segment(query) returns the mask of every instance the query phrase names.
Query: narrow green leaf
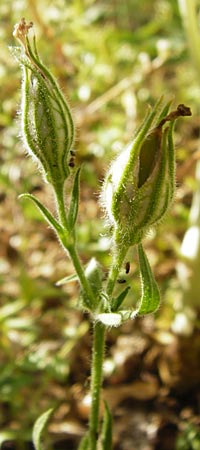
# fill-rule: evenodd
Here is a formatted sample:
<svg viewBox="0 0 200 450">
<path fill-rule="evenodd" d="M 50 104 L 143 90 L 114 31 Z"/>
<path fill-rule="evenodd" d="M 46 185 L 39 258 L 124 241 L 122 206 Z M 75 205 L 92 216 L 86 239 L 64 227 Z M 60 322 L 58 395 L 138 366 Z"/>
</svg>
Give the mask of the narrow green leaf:
<svg viewBox="0 0 200 450">
<path fill-rule="evenodd" d="M 160 295 L 159 291 L 158 286 L 153 275 L 149 262 L 146 256 L 141 243 L 138 245 L 138 249 L 140 268 L 141 282 L 142 294 L 139 306 L 137 312 L 138 315 L 142 315 L 150 313 L 155 312 L 159 306 L 160 302 Z"/>
<path fill-rule="evenodd" d="M 76 173 L 75 175 L 73 187 L 71 197 L 70 204 L 69 208 L 68 219 L 70 230 L 73 230 L 74 227 L 77 219 L 78 210 L 79 200 L 79 184 L 80 172 L 80 168 L 79 168 Z"/>
<path fill-rule="evenodd" d="M 157 126 L 164 117 L 168 114 L 169 110 L 170 107 L 173 101 L 173 98 L 172 98 L 167 102 L 165 104 L 165 101 L 161 104 L 160 111 L 158 109 L 158 114 L 156 118 L 156 121 L 155 126 Z"/>
<path fill-rule="evenodd" d="M 78 278 L 77 274 L 74 274 L 70 275 L 59 280 L 55 283 L 56 286 L 60 286 L 74 281 L 78 280 Z"/>
<path fill-rule="evenodd" d="M 43 450 L 42 439 L 44 433 L 49 420 L 51 415 L 53 411 L 53 408 L 51 408 L 41 415 L 36 421 L 34 425 L 33 430 L 32 437 L 34 446 L 36 450 Z"/>
<path fill-rule="evenodd" d="M 117 298 L 113 298 L 112 301 L 111 311 L 114 312 L 118 311 L 118 310 L 125 298 L 128 293 L 129 289 L 130 291 L 130 286 L 127 286 L 119 295 Z"/>
<path fill-rule="evenodd" d="M 107 402 L 104 402 L 105 409 L 104 412 L 102 430 L 101 434 L 102 446 L 102 450 L 112 450 L 112 416 L 108 406 Z"/>
<path fill-rule="evenodd" d="M 89 450 L 89 437 L 87 433 L 81 440 L 80 444 L 79 445 L 78 450 Z"/>
<path fill-rule="evenodd" d="M 27 193 L 23 194 L 22 193 L 19 197 L 20 199 L 27 198 L 33 201 L 42 214 L 46 220 L 55 230 L 58 234 L 61 234 L 62 232 L 63 231 L 61 226 L 60 225 L 50 212 L 36 197 L 31 194 Z"/>
</svg>

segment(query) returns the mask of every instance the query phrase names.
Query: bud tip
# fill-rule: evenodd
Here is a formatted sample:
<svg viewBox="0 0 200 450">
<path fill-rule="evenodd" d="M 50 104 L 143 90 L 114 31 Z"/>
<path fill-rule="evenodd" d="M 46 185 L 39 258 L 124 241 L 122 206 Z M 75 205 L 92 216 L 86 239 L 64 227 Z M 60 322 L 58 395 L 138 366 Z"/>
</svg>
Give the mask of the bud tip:
<svg viewBox="0 0 200 450">
<path fill-rule="evenodd" d="M 14 27 L 13 36 L 19 40 L 24 45 L 25 45 L 27 34 L 28 36 L 29 29 L 33 27 L 33 22 L 31 21 L 28 23 L 26 23 L 25 18 L 21 18 L 20 22 L 15 25 Z"/>
</svg>

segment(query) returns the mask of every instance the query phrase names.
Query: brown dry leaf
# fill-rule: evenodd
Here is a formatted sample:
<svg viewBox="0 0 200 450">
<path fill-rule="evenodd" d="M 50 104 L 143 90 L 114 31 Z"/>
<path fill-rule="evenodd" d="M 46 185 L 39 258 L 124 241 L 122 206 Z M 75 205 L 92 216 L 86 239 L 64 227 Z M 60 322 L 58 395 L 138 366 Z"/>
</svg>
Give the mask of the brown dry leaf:
<svg viewBox="0 0 200 450">
<path fill-rule="evenodd" d="M 85 429 L 84 427 L 80 425 L 80 422 L 79 422 L 74 419 L 72 420 L 68 420 L 57 423 L 52 423 L 49 427 L 49 431 L 54 434 L 61 435 L 79 436 L 83 436 Z"/>
<path fill-rule="evenodd" d="M 159 386 L 156 379 L 152 378 L 151 380 L 145 381 L 136 381 L 130 384 L 122 385 L 114 387 L 109 387 L 105 389 L 103 394 L 104 398 L 108 403 L 111 410 L 114 410 L 118 404 L 124 400 L 129 399 L 133 399 L 141 401 L 146 401 L 155 398 L 158 393 Z"/>
</svg>

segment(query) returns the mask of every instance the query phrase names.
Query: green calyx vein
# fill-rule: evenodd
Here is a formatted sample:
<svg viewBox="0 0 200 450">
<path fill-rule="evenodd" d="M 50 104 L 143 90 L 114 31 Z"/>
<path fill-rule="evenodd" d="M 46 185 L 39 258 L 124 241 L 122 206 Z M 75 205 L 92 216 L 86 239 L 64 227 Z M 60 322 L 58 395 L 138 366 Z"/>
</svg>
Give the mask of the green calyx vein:
<svg viewBox="0 0 200 450">
<path fill-rule="evenodd" d="M 25 32 L 21 40 L 25 51 L 21 51 L 18 47 L 13 48 L 13 53 L 20 63 L 24 71 L 24 76 L 22 88 L 22 126 L 25 142 L 32 155 L 38 158 L 45 171 L 48 181 L 53 184 L 60 182 L 64 182 L 70 172 L 69 166 L 70 152 L 74 139 L 74 125 L 70 109 L 61 92 L 54 78 L 40 60 L 37 51 L 35 39 L 34 37 L 32 47 Z"/>
</svg>

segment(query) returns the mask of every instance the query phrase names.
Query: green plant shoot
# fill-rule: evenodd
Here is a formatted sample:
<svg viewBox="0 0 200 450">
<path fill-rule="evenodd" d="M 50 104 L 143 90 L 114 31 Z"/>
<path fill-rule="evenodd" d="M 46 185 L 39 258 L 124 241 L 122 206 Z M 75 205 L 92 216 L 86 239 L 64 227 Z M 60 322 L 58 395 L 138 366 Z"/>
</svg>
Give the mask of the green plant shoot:
<svg viewBox="0 0 200 450">
<path fill-rule="evenodd" d="M 23 72 L 21 112 L 21 125 L 23 141 L 27 150 L 39 164 L 46 179 L 52 187 L 55 195 L 57 211 L 56 216 L 33 195 L 23 193 L 22 198 L 32 201 L 54 230 L 60 242 L 72 261 L 80 288 L 80 308 L 89 313 L 93 326 L 93 342 L 91 372 L 91 406 L 88 431 L 80 443 L 79 449 L 92 450 L 112 450 L 112 419 L 109 405 L 105 404 L 102 428 L 100 417 L 100 404 L 106 329 L 113 326 L 118 326 L 127 320 L 134 319 L 136 315 L 143 315 L 155 312 L 160 304 L 159 290 L 143 248 L 142 241 L 150 229 L 161 221 L 172 204 L 175 187 L 175 154 L 173 142 L 173 130 L 175 121 L 178 117 L 191 115 L 190 109 L 182 104 L 170 112 L 171 102 L 160 99 L 147 114 L 132 141 L 111 164 L 102 187 L 101 202 L 111 226 L 112 260 L 106 281 L 102 268 L 97 260 L 93 257 L 85 269 L 77 252 L 77 236 L 76 232 L 80 184 L 80 168 L 74 171 L 74 124 L 70 108 L 53 76 L 42 62 L 38 54 L 32 22 L 26 23 L 24 18 L 15 26 L 14 35 L 22 46 L 11 48 L 12 53 L 18 61 Z M 119 273 L 128 251 L 132 245 L 138 246 L 138 261 L 141 277 L 141 298 L 136 308 L 127 309 L 123 306 L 127 293 L 131 291 L 128 285 L 120 294 L 117 290 Z M 49 410 L 39 418 L 34 427 L 33 440 L 37 450 L 41 449 L 41 436 L 53 411 Z M 68 177 L 72 178 L 71 192 L 66 192 L 65 182 Z M 69 197 L 68 208 L 66 205 L 65 196 Z M 127 264 L 126 273 L 130 270 Z"/>
</svg>

